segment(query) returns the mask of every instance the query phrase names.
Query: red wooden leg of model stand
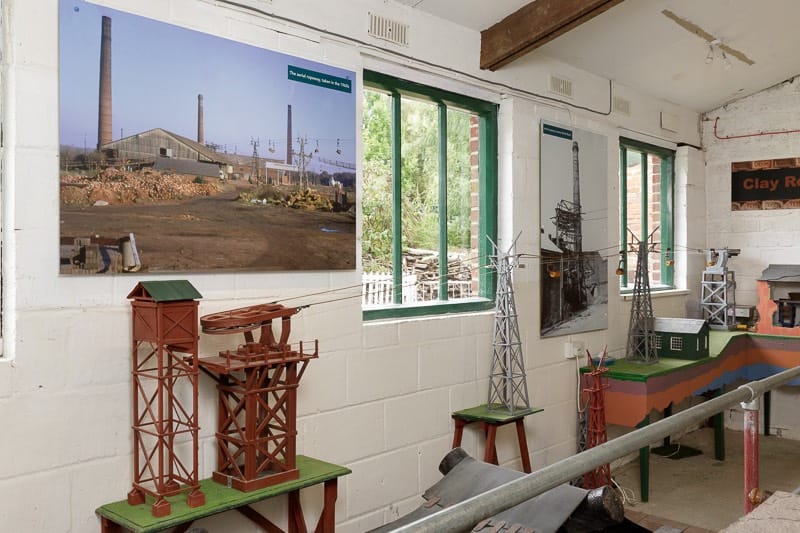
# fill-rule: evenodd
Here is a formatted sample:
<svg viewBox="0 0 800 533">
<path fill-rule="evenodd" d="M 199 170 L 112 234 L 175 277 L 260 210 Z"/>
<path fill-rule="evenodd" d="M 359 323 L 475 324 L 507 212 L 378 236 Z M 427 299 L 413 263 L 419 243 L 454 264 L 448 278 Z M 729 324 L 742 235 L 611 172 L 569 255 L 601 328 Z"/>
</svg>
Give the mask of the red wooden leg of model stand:
<svg viewBox="0 0 800 533">
<path fill-rule="evenodd" d="M 299 491 L 293 491 L 288 494 L 289 505 L 288 518 L 288 533 L 307 533 L 306 526 L 300 501 L 300 496 Z"/>
<path fill-rule="evenodd" d="M 524 419 L 520 419 L 515 422 L 516 427 L 523 470 L 526 473 L 531 473 L 532 471 L 528 449 L 524 423 Z"/>
<path fill-rule="evenodd" d="M 744 510 L 745 514 L 751 512 L 757 504 L 757 497 L 759 482 L 758 451 L 759 401 L 756 399 L 750 402 L 741 404 L 744 410 Z"/>
<path fill-rule="evenodd" d="M 335 478 L 324 482 L 324 500 L 322 512 L 314 533 L 334 533 L 335 527 L 335 506 L 337 498 L 337 479 Z"/>
<path fill-rule="evenodd" d="M 458 418 L 454 418 L 455 427 L 453 440 L 452 447 L 453 448 L 459 447 L 461 445 L 463 434 L 463 429 L 465 425 L 465 421 Z"/>
<path fill-rule="evenodd" d="M 121 526 L 112 521 L 105 517 L 100 517 L 101 523 L 101 533 L 122 533 L 123 530 Z"/>
<path fill-rule="evenodd" d="M 484 462 L 499 465 L 496 450 L 496 438 L 497 426 L 493 424 L 484 424 L 484 429 L 486 436 L 486 447 L 484 457 Z"/>
<path fill-rule="evenodd" d="M 284 533 L 284 531 L 270 521 L 253 508 L 247 505 L 235 508 L 239 513 L 246 517 L 252 522 L 258 525 L 267 533 Z"/>
</svg>

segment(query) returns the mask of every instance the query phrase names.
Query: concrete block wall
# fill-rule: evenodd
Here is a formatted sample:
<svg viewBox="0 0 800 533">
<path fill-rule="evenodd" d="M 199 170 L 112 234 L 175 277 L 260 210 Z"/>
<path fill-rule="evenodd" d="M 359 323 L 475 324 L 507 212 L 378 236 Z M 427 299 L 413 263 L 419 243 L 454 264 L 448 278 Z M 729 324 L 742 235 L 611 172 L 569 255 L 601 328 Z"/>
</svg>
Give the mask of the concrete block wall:
<svg viewBox="0 0 800 533">
<path fill-rule="evenodd" d="M 736 271 L 737 286 L 736 297 L 738 304 L 753 305 L 757 304 L 756 281 L 768 264 L 795 264 L 800 262 L 796 249 L 800 242 L 800 234 L 796 230 L 799 211 L 795 209 L 773 210 L 731 211 L 731 162 L 796 157 L 800 152 L 800 135 L 775 133 L 761 135 L 762 132 L 777 132 L 795 130 L 800 116 L 798 97 L 800 93 L 800 80 L 795 78 L 756 94 L 736 101 L 705 114 L 702 120 L 703 145 L 706 151 L 706 193 L 708 208 L 708 246 L 741 248 L 741 254 L 728 264 Z M 753 134 L 753 136 L 736 139 L 721 139 L 714 135 L 715 123 L 718 137 Z"/>
<path fill-rule="evenodd" d="M 795 78 L 708 112 L 702 118 L 702 139 L 706 160 L 707 246 L 739 248 L 742 254 L 730 260 L 729 265 L 735 272 L 737 284 L 735 301 L 740 305 L 753 305 L 757 303 L 756 281 L 768 264 L 800 264 L 798 222 L 800 218 L 800 209 L 737 211 L 731 211 L 731 163 L 736 162 L 795 157 L 800 153 L 800 134 L 783 132 L 796 130 L 800 117 L 800 79 Z M 773 395 L 771 427 L 774 433 L 790 438 L 800 439 L 800 415 L 794 407 L 800 399 L 795 387 L 778 389 Z M 742 429 L 742 410 L 734 408 L 729 411 L 725 424 L 735 429 Z M 723 137 L 749 135 L 743 138 L 727 139 Z"/>
<path fill-rule="evenodd" d="M 180 275 L 174 276 L 62 277 L 58 275 L 58 0 L 1 0 L 3 42 L 2 71 L 3 171 L 3 356 L 0 360 L 0 457 L 0 528 L 9 531 L 97 531 L 96 506 L 125 497 L 131 482 L 130 308 L 125 295 L 142 279 L 187 278 L 201 293 L 200 314 L 269 301 L 293 299 L 292 304 L 314 303 L 320 299 L 296 297 L 359 284 L 359 271 Z M 396 48 L 366 36 L 366 14 L 377 7 L 369 1 L 272 0 L 267 9 L 286 20 L 261 16 L 205 0 L 97 0 L 101 5 L 357 71 L 366 67 L 500 103 L 499 148 L 500 246 L 522 232 L 519 251 L 538 252 L 539 123 L 544 118 L 608 136 L 609 235 L 616 235 L 618 158 L 617 140 L 622 131 L 697 144 L 696 114 L 615 84 L 614 92 L 632 101 L 631 115 L 606 115 L 609 81 L 544 58 L 532 58 L 495 73 L 478 71 L 479 34 L 390 1 L 381 3 L 380 13 L 411 25 L 414 37 L 409 48 Z M 452 432 L 450 412 L 486 401 L 493 321 L 491 312 L 421 319 L 363 323 L 358 298 L 309 307 L 293 320 L 293 340 L 320 339 L 320 359 L 311 363 L 300 386 L 298 452 L 351 467 L 353 474 L 340 480 L 337 519 L 339 531 L 362 532 L 406 513 L 420 503 L 420 493 L 438 479 L 437 463 L 450 447 Z M 578 337 L 596 352 L 606 344 L 617 354 L 624 348 L 629 306 L 611 289 L 608 329 L 567 338 L 539 339 L 538 265 L 534 259 L 517 272 L 515 289 L 532 404 L 546 409 L 526 421 L 533 467 L 540 468 L 575 452 L 576 362 L 564 359 L 563 343 Z M 599 110 L 593 113 L 542 102 L 488 83 L 494 81 L 544 93 L 550 72 L 570 77 L 576 89 L 575 103 Z M 215 400 L 212 381 L 202 377 L 200 407 L 200 476 L 208 477 L 214 467 Z M 245 519 L 231 513 L 198 522 L 209 530 L 256 531 Z M 498 455 L 505 466 L 521 466 L 513 428 L 500 430 Z M 482 84 L 392 55 L 392 50 L 489 80 Z M 679 294 L 656 299 L 658 313 L 681 313 L 686 296 Z M 214 354 L 236 340 L 200 335 L 201 354 Z M 463 446 L 474 455 L 482 454 L 483 438 L 475 428 L 467 429 Z M 680 117 L 678 134 L 660 130 L 659 114 L 663 109 Z M 320 491 L 308 491 L 302 496 L 310 519 L 320 512 Z M 283 501 L 259 503 L 258 508 L 285 523 Z M 295 20 L 369 43 L 363 46 L 289 21 Z"/>
</svg>

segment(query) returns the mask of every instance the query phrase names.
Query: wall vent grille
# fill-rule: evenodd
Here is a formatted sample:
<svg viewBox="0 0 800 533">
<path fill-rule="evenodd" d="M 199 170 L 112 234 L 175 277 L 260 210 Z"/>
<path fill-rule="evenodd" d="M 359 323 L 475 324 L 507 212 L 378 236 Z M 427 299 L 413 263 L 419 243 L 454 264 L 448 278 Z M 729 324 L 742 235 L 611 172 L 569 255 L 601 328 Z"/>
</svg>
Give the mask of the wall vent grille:
<svg viewBox="0 0 800 533">
<path fill-rule="evenodd" d="M 369 21 L 368 34 L 374 37 L 404 46 L 408 46 L 409 40 L 409 25 L 401 23 L 379 15 L 369 12 Z"/>
<path fill-rule="evenodd" d="M 614 96 L 613 99 L 613 111 L 629 116 L 630 116 L 631 112 L 631 102 L 625 98 Z"/>
<path fill-rule="evenodd" d="M 562 96 L 571 98 L 573 95 L 573 85 L 571 80 L 566 79 L 551 75 L 549 79 L 549 92 Z"/>
</svg>

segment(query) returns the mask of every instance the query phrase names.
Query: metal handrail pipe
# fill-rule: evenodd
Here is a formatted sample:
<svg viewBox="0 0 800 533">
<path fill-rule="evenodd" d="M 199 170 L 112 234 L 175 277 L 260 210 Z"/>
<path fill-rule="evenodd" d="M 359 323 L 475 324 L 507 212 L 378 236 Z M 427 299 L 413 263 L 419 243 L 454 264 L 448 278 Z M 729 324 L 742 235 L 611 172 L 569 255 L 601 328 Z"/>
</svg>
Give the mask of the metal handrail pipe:
<svg viewBox="0 0 800 533">
<path fill-rule="evenodd" d="M 393 530 L 400 533 L 421 532 L 434 532 L 438 533 L 468 531 L 479 521 L 499 513 L 571 480 L 599 466 L 636 451 L 693 424 L 700 422 L 738 403 L 751 402 L 763 393 L 800 376 L 800 365 L 761 380 L 749 382 L 729 392 L 595 447 L 554 463 L 527 475 L 446 508 L 434 514 Z"/>
</svg>

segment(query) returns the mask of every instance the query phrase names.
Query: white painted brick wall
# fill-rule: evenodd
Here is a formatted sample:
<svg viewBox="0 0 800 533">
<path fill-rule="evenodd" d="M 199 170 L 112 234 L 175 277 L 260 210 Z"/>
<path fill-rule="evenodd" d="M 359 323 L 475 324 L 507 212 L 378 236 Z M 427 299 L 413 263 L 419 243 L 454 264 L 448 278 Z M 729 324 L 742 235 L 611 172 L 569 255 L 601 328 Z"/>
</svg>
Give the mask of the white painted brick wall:
<svg viewBox="0 0 800 533">
<path fill-rule="evenodd" d="M 14 283 L 6 279 L 6 314 L 17 321 L 16 336 L 6 330 L 5 359 L 0 361 L 0 457 L 0 523 L 4 531 L 98 531 L 95 507 L 125 497 L 131 479 L 130 390 L 130 309 L 126 297 L 136 282 L 150 277 L 61 277 L 57 275 L 58 209 L 58 89 L 57 0 L 2 0 L 4 41 L 2 81 L 5 162 L 4 189 L 17 209 L 4 211 L 4 261 Z M 486 402 L 493 327 L 493 313 L 362 324 L 358 298 L 307 308 L 293 320 L 293 340 L 320 340 L 320 359 L 311 362 L 299 389 L 299 452 L 348 465 L 354 473 L 339 481 L 338 531 L 361 532 L 404 514 L 420 504 L 420 493 L 439 478 L 437 465 L 450 446 L 453 426 L 450 412 Z M 414 69 L 381 58 L 382 52 L 360 48 L 287 23 L 264 20 L 200 0 L 97 0 L 101 4 L 275 50 L 360 71 L 363 65 L 500 103 L 499 184 L 501 248 L 522 231 L 518 251 L 537 253 L 539 242 L 539 122 L 544 118 L 602 133 L 608 137 L 609 235 L 616 235 L 617 138 L 621 127 L 692 144 L 699 143 L 695 113 L 668 108 L 680 117 L 681 133 L 661 132 L 657 115 L 665 104 L 621 86 L 614 90 L 634 103 L 632 117 L 603 116 L 545 105 Z M 574 362 L 563 360 L 563 338 L 539 339 L 538 263 L 530 259 L 514 278 L 520 326 L 533 403 L 546 409 L 525 421 L 533 467 L 544 466 L 572 454 L 575 448 Z M 543 89 L 551 69 L 569 74 L 577 88 L 577 103 L 601 109 L 608 103 L 608 81 L 549 60 L 525 70 L 515 66 L 491 74 L 478 70 L 479 34 L 386 1 L 380 12 L 412 25 L 413 43 L 403 53 L 528 89 Z M 201 293 L 200 314 L 359 284 L 359 271 L 278 273 L 194 274 L 186 277 Z M 368 0 L 331 1 L 273 0 L 274 13 L 366 40 L 366 13 L 376 5 Z M 200 476 L 208 477 L 214 467 L 215 383 L 202 376 L 200 400 Z M 577 336 L 596 352 L 605 344 L 617 351 L 624 345 L 628 305 L 610 292 L 609 329 Z M 497 449 L 503 464 L 520 468 L 515 432 L 511 426 L 501 429 Z M 243 517 L 230 513 L 197 522 L 210 530 L 256 531 Z M 201 354 L 213 354 L 241 341 L 201 334 Z M 469 453 L 482 457 L 484 435 L 474 426 L 465 431 L 463 446 Z M 256 505 L 278 523 L 285 522 L 284 499 Z M 321 494 L 312 490 L 302 498 L 311 519 L 319 512 Z M 658 299 L 658 309 L 682 310 L 684 297 Z"/>
<path fill-rule="evenodd" d="M 708 246 L 740 248 L 742 253 L 728 263 L 735 272 L 737 281 L 736 300 L 738 305 L 753 305 L 757 304 L 756 281 L 768 264 L 800 264 L 800 255 L 797 248 L 800 238 L 800 210 L 763 211 L 763 210 L 731 212 L 731 162 L 796 157 L 800 154 L 800 134 L 759 135 L 740 139 L 719 140 L 714 134 L 714 123 L 718 117 L 717 128 L 719 137 L 796 130 L 800 121 L 800 81 L 796 78 L 707 113 L 702 120 L 702 139 L 706 152 L 706 182 Z M 795 407 L 800 397 L 795 388 L 783 388 L 773 394 L 771 427 L 780 429 L 782 436 L 799 440 L 800 414 Z M 726 419 L 726 426 L 736 429 L 742 429 L 741 410 L 731 409 Z"/>
<path fill-rule="evenodd" d="M 414 446 L 388 452 L 379 456 L 353 463 L 349 466 L 353 472 L 348 478 L 348 484 L 346 493 L 347 501 L 347 516 L 353 517 L 375 509 L 377 502 L 382 502 L 386 505 L 417 495 L 420 491 L 418 484 L 418 467 L 419 455 L 417 447 Z"/>
</svg>

